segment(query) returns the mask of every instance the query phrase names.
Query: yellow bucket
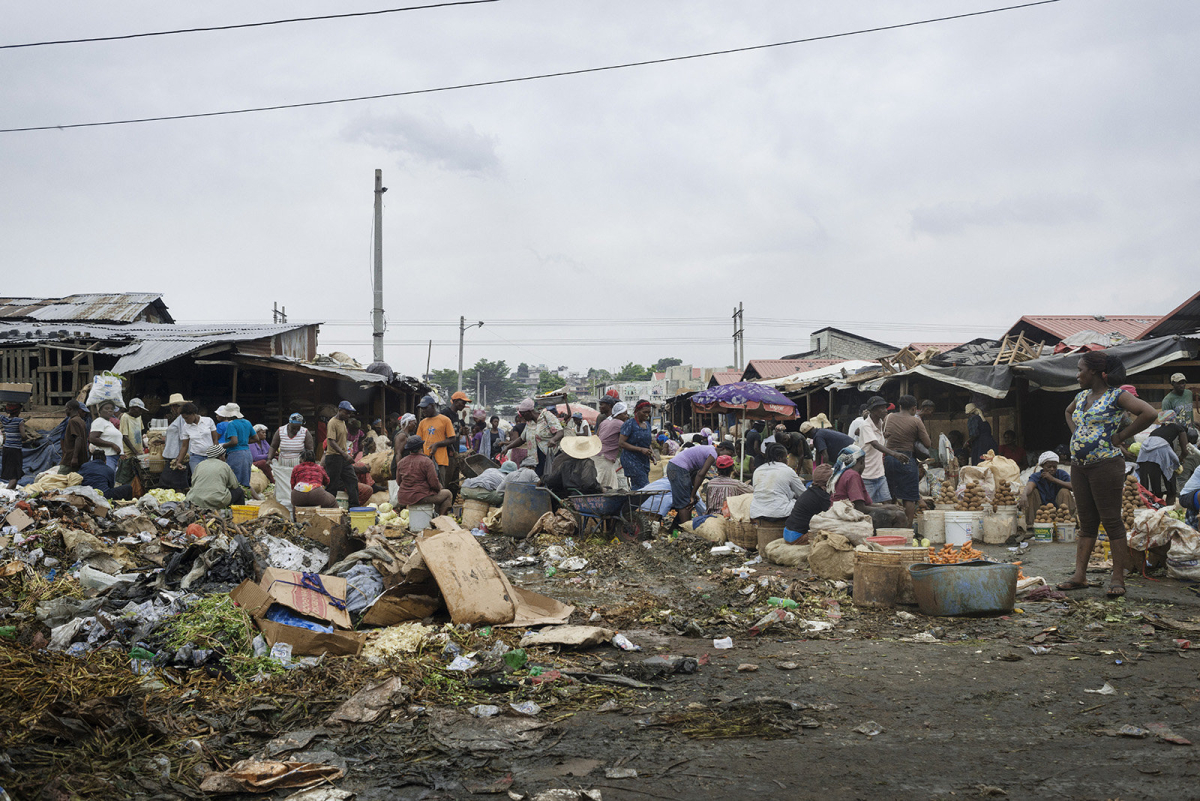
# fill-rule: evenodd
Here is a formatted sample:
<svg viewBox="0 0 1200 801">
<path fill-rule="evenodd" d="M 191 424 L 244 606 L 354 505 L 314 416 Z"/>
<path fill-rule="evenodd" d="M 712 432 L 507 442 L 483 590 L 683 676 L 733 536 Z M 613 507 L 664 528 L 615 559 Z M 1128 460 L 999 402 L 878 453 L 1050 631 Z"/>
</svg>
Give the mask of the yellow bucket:
<svg viewBox="0 0 1200 801">
<path fill-rule="evenodd" d="M 375 509 L 368 507 L 357 507 L 349 510 L 350 523 L 353 531 L 360 533 L 365 533 L 371 526 L 375 525 L 377 517 L 377 513 Z"/>
<path fill-rule="evenodd" d="M 259 509 L 257 506 L 247 505 L 231 505 L 232 516 L 232 523 L 237 524 L 243 523 L 257 518 Z"/>
</svg>

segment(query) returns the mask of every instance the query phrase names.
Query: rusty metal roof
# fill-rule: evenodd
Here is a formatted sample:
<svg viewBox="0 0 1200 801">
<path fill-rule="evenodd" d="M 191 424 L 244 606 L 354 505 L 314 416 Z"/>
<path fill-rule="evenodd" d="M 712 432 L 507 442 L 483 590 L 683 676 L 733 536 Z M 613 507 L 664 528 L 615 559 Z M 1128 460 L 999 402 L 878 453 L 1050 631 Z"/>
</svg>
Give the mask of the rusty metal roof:
<svg viewBox="0 0 1200 801">
<path fill-rule="evenodd" d="M 155 307 L 148 311 L 165 323 L 174 323 L 160 293 L 101 293 L 97 294 L 79 294 L 58 298 L 0 298 L 0 319 L 18 320 L 22 319 L 49 322 L 63 322 L 132 323 L 148 312 L 146 307 Z"/>
<path fill-rule="evenodd" d="M 766 380 L 784 377 L 807 371 L 842 363 L 846 359 L 834 358 L 824 358 L 822 359 L 784 359 L 780 360 L 762 359 L 752 359 L 748 361 L 746 369 L 743 373 L 744 378 L 752 368 L 759 379 Z"/>
</svg>

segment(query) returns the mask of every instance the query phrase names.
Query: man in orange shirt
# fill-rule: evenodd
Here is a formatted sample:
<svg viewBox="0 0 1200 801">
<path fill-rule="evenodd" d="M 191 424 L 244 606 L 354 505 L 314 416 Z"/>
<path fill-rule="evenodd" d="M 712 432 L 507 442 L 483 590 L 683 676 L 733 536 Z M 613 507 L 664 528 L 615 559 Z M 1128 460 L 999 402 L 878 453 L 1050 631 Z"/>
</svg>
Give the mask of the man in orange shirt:
<svg viewBox="0 0 1200 801">
<path fill-rule="evenodd" d="M 418 434 L 424 441 L 423 452 L 436 462 L 441 485 L 457 495 L 457 470 L 452 470 L 456 465 L 456 459 L 459 443 L 452 421 L 447 417 L 439 412 L 436 400 L 430 395 L 425 395 L 418 404 L 421 418 L 418 424 Z"/>
</svg>

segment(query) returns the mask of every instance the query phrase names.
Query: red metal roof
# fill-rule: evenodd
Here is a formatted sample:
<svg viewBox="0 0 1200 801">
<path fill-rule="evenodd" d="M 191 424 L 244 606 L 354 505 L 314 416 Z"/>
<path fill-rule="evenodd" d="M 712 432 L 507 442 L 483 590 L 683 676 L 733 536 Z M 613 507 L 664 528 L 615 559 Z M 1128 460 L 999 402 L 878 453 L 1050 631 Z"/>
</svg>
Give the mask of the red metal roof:
<svg viewBox="0 0 1200 801">
<path fill-rule="evenodd" d="M 1161 319 L 1158 315 L 1025 315 L 1008 330 L 1009 335 L 1023 323 L 1039 328 L 1061 339 L 1086 331 L 1093 331 L 1103 334 L 1117 332 L 1133 340 Z"/>
<path fill-rule="evenodd" d="M 741 371 L 734 370 L 732 371 L 715 371 L 712 375 L 710 382 L 714 380 L 717 385 L 724 385 L 741 381 L 742 375 Z"/>
<path fill-rule="evenodd" d="M 780 378 L 802 372 L 842 363 L 846 359 L 806 359 L 784 360 L 753 359 L 748 362 L 745 370 L 742 375 L 747 375 L 752 368 L 759 379 L 769 379 Z"/>
<path fill-rule="evenodd" d="M 1140 339 L 1172 335 L 1192 332 L 1200 329 L 1200 292 L 1198 292 L 1142 332 Z"/>
<path fill-rule="evenodd" d="M 931 347 L 937 348 L 939 353 L 944 353 L 959 346 L 964 343 L 925 342 L 914 342 L 909 345 L 910 348 L 920 353 Z"/>
</svg>

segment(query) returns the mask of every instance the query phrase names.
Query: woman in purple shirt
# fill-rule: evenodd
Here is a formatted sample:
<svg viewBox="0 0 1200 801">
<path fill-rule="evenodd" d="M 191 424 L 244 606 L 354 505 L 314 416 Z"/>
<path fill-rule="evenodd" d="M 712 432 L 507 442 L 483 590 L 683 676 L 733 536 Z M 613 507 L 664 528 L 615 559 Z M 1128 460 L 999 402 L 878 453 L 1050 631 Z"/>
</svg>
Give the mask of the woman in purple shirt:
<svg viewBox="0 0 1200 801">
<path fill-rule="evenodd" d="M 679 524 L 691 519 L 693 507 L 700 487 L 709 470 L 715 463 L 717 456 L 716 449 L 710 445 L 696 445 L 684 449 L 668 463 L 666 474 L 672 490 L 672 508 L 677 512 L 676 523 Z"/>
</svg>

